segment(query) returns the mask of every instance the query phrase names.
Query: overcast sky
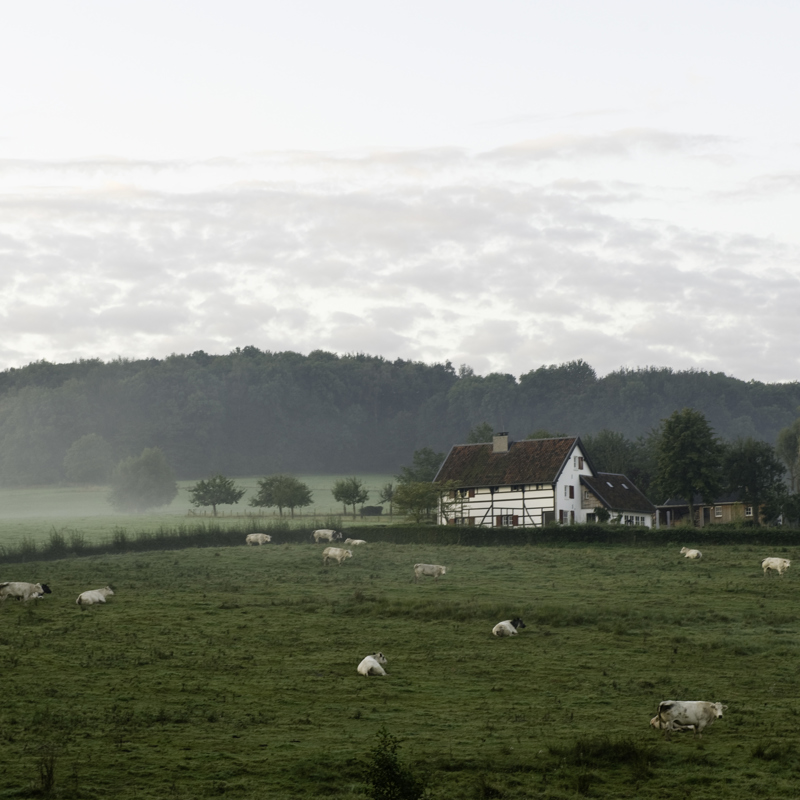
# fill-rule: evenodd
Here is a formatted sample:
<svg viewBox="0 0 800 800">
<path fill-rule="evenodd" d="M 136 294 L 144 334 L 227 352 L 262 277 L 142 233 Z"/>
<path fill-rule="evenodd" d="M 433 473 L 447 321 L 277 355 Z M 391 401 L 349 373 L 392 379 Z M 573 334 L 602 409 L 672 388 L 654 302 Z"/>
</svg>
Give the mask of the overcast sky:
<svg viewBox="0 0 800 800">
<path fill-rule="evenodd" d="M 800 379 L 800 106 L 798 99 L 800 4 L 795 2 L 564 0 L 455 1 L 305 0 L 83 1 L 30 0 L 5 8 L 0 38 L 0 369 L 40 360 L 157 356 L 201 350 L 217 354 L 248 345 L 271 350 L 358 352 L 521 374 L 542 365 L 584 358 L 602 375 L 619 367 L 660 366 L 706 369 L 769 382 Z"/>
</svg>

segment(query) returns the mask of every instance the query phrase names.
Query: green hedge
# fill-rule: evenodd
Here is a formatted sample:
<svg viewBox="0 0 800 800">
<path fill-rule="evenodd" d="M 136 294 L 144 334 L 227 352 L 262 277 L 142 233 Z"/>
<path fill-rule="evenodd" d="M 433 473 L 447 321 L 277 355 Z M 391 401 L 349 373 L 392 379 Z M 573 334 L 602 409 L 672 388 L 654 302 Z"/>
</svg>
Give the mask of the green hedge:
<svg viewBox="0 0 800 800">
<path fill-rule="evenodd" d="M 449 545 L 479 547 L 484 546 L 589 545 L 594 544 L 636 546 L 693 546 L 747 544 L 780 546 L 800 544 L 800 529 L 784 527 L 759 527 L 716 525 L 700 529 L 676 528 L 651 529 L 608 524 L 550 525 L 543 528 L 490 528 L 451 526 L 378 525 L 341 528 L 345 537 L 362 538 L 370 542 L 387 542 L 395 544 Z M 148 531 L 130 532 L 122 528 L 115 528 L 107 538 L 90 544 L 79 530 L 52 530 L 48 540 L 42 543 L 26 540 L 14 547 L 0 547 L 0 564 L 52 560 L 72 557 L 115 553 L 181 549 L 193 547 L 219 547 L 242 546 L 247 534 L 258 531 L 272 534 L 274 544 L 288 543 L 297 544 L 312 542 L 312 528 L 289 528 L 288 523 L 250 521 L 234 527 L 223 527 L 212 521 Z"/>
</svg>

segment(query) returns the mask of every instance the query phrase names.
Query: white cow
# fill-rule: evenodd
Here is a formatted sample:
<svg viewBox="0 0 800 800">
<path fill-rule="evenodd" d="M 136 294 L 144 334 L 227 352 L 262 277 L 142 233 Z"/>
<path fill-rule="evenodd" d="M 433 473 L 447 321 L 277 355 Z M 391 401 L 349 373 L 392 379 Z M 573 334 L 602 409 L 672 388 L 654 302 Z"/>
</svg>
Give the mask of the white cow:
<svg viewBox="0 0 800 800">
<path fill-rule="evenodd" d="M 38 583 L 34 584 L 25 582 L 5 582 L 0 584 L 0 601 L 4 602 L 7 597 L 10 597 L 27 602 L 30 599 L 36 599 L 41 597 L 45 594 L 52 594 L 50 588 L 45 584 Z"/>
<path fill-rule="evenodd" d="M 768 571 L 775 570 L 781 577 L 789 567 L 791 563 L 789 559 L 773 557 L 769 557 L 764 559 L 761 564 L 765 577 Z"/>
<path fill-rule="evenodd" d="M 518 628 L 525 628 L 526 626 L 520 618 L 514 618 L 516 619 L 502 621 L 498 623 L 493 627 L 492 632 L 494 635 L 499 637 L 517 635 L 518 633 Z"/>
<path fill-rule="evenodd" d="M 414 565 L 415 583 L 418 582 L 418 579 L 423 576 L 431 576 L 438 581 L 438 576 L 446 574 L 446 566 L 419 563 Z"/>
<path fill-rule="evenodd" d="M 714 703 L 706 701 L 677 701 L 669 700 L 660 702 L 657 715 L 649 721 L 651 726 L 665 731 L 665 738 L 670 738 L 671 731 L 678 730 L 692 730 L 695 736 L 702 736 L 703 729 L 723 716 L 723 711 L 729 707 L 719 702 Z"/>
<path fill-rule="evenodd" d="M 357 668 L 358 673 L 366 677 L 370 675 L 385 676 L 387 674 L 382 665 L 389 663 L 381 651 L 370 655 L 366 656 L 360 663 Z"/>
<path fill-rule="evenodd" d="M 320 529 L 313 531 L 312 536 L 316 544 L 322 541 L 330 542 L 340 540 L 343 538 L 343 533 L 329 529 Z"/>
<path fill-rule="evenodd" d="M 266 543 L 271 542 L 272 538 L 271 536 L 263 533 L 252 533 L 246 536 L 246 545 L 262 545 Z"/>
<path fill-rule="evenodd" d="M 76 601 L 77 605 L 90 605 L 100 603 L 106 603 L 106 598 L 115 594 L 109 585 L 101 589 L 85 591 L 79 595 Z"/>
<path fill-rule="evenodd" d="M 342 561 L 353 556 L 352 551 L 335 547 L 327 547 L 323 552 L 323 561 L 326 566 L 329 559 L 335 559 L 341 567 Z"/>
<path fill-rule="evenodd" d="M 357 539 L 347 538 L 344 542 L 345 545 L 362 545 L 367 543 L 364 539 Z"/>
<path fill-rule="evenodd" d="M 682 554 L 687 558 L 695 560 L 698 560 L 702 558 L 702 552 L 696 549 L 690 549 L 683 547 L 680 552 Z"/>
</svg>

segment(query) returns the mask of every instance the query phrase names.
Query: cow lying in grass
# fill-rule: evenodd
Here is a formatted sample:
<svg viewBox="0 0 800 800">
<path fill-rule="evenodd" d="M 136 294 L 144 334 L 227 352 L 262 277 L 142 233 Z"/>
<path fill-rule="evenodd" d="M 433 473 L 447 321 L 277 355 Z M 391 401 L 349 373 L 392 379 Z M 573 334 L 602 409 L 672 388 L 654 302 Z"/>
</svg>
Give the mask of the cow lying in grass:
<svg viewBox="0 0 800 800">
<path fill-rule="evenodd" d="M 722 716 L 727 707 L 719 702 L 713 703 L 706 701 L 677 701 L 669 700 L 660 702 L 657 715 L 650 720 L 650 725 L 655 728 L 665 730 L 665 739 L 669 739 L 672 731 L 692 730 L 695 736 L 702 737 L 702 730 Z"/>
<path fill-rule="evenodd" d="M 366 656 L 360 663 L 357 668 L 358 673 L 366 677 L 370 675 L 385 676 L 387 674 L 382 665 L 388 664 L 387 659 L 380 651 L 371 655 Z"/>
<path fill-rule="evenodd" d="M 516 619 L 502 621 L 498 623 L 493 627 L 492 632 L 497 637 L 517 635 L 518 633 L 518 628 L 525 628 L 526 626 L 520 618 L 514 618 Z"/>
<path fill-rule="evenodd" d="M 106 597 L 114 595 L 114 591 L 108 586 L 101 589 L 85 591 L 78 596 L 76 603 L 83 606 L 101 603 L 106 603 Z"/>
<path fill-rule="evenodd" d="M 35 599 L 40 598 L 45 594 L 52 594 L 50 588 L 45 584 L 38 583 L 34 584 L 25 582 L 5 582 L 0 584 L 0 601 L 4 602 L 6 598 L 10 597 L 27 602 L 30 599 Z"/>
</svg>

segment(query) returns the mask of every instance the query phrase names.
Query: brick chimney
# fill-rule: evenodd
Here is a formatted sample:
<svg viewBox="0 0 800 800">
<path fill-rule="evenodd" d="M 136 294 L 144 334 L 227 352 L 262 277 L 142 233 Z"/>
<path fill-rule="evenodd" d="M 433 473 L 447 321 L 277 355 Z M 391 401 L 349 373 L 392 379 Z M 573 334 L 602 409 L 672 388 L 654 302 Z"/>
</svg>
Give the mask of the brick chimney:
<svg viewBox="0 0 800 800">
<path fill-rule="evenodd" d="M 500 453 L 507 453 L 509 448 L 508 432 L 501 432 L 493 435 L 493 453 L 497 454 Z"/>
</svg>

